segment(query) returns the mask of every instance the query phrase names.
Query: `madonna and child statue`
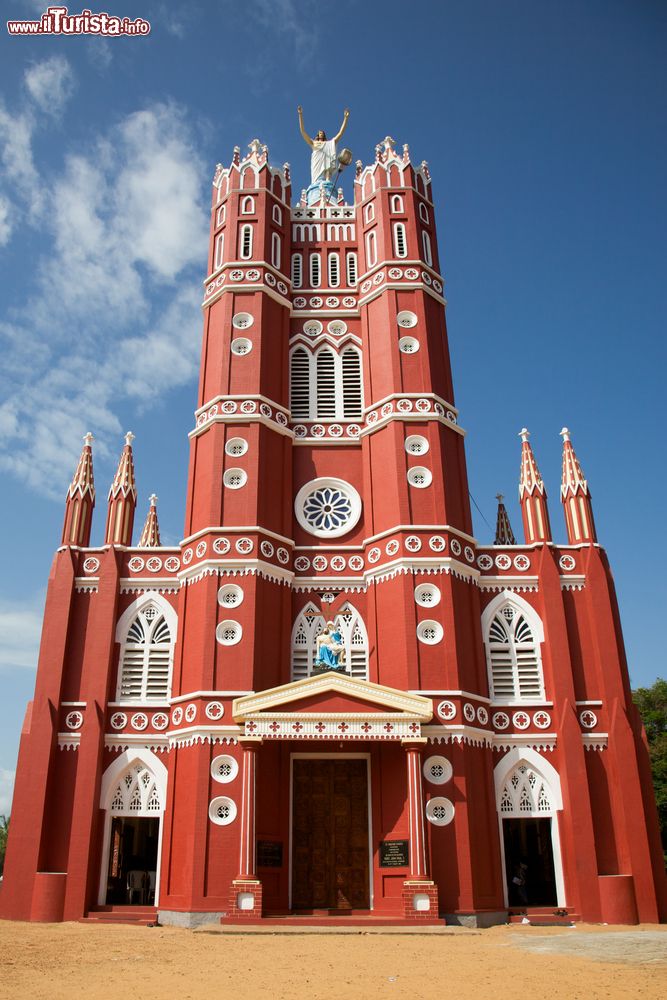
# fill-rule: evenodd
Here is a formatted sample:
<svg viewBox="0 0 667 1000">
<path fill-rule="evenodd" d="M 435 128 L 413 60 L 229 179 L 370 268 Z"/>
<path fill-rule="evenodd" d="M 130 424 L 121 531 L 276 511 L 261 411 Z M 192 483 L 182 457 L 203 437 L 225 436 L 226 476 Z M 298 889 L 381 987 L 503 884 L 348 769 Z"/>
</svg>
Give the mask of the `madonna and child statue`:
<svg viewBox="0 0 667 1000">
<path fill-rule="evenodd" d="M 344 166 L 351 161 L 351 154 L 345 149 L 341 155 L 348 154 L 344 160 L 339 161 L 336 145 L 343 135 L 347 126 L 350 113 L 349 109 L 345 109 L 342 124 L 337 134 L 331 139 L 327 139 L 326 133 L 322 130 L 318 131 L 314 139 L 309 136 L 305 130 L 303 119 L 303 109 L 299 105 L 298 112 L 300 132 L 304 140 L 311 148 L 311 183 L 307 190 L 307 205 L 317 204 L 320 200 L 322 189 L 324 190 L 327 200 L 331 198 L 334 182 L 332 178 L 339 168 L 339 163 Z"/>
<path fill-rule="evenodd" d="M 316 653 L 315 668 L 318 673 L 330 670 L 345 672 L 344 664 L 339 661 L 344 648 L 342 635 L 333 621 L 328 621 L 323 630 L 316 638 Z"/>
</svg>

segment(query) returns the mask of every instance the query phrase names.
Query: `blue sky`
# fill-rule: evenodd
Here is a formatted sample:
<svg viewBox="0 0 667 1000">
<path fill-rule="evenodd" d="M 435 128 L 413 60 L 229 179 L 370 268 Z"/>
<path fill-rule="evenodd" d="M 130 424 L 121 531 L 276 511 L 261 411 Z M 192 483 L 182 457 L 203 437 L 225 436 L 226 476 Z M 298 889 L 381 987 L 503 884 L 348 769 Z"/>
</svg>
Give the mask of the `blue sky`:
<svg viewBox="0 0 667 1000">
<path fill-rule="evenodd" d="M 127 429 L 134 430 L 141 526 L 151 491 L 158 493 L 163 541 L 174 544 L 181 536 L 187 468 L 187 436 L 195 404 L 210 183 L 215 165 L 257 136 L 268 145 L 273 163 L 291 162 L 295 191 L 308 182 L 308 155 L 297 130 L 296 104 L 303 103 L 307 130 L 336 130 L 345 105 L 353 110 L 345 142 L 365 163 L 386 134 L 409 143 L 414 160 L 428 159 L 433 177 L 457 403 L 466 430 L 471 492 L 490 523 L 494 524 L 496 491 L 504 491 L 516 534 L 521 528 L 516 494 L 520 427 L 527 425 L 548 490 L 556 540 L 566 537 L 558 496 L 561 426 L 568 425 L 592 490 L 600 541 L 608 550 L 616 577 L 633 683 L 648 684 L 665 672 L 661 627 L 665 609 L 664 450 L 667 122 L 667 7 L 659 0 L 432 0 L 417 6 L 391 0 L 324 4 L 311 0 L 250 0 L 170 4 L 121 0 L 100 6 L 111 13 L 151 21 L 151 36 L 137 39 L 56 38 L 0 38 L 0 454 L 5 560 L 0 589 L 0 813 L 7 809 L 24 707 L 32 693 L 41 611 L 52 554 L 60 539 L 64 494 L 86 430 L 94 432 L 98 507 L 92 542 L 101 542 L 106 494 Z M 40 15 L 43 6 L 31 0 L 5 0 L 6 18 Z M 476 535 L 486 541 L 492 532 L 476 513 Z"/>
</svg>

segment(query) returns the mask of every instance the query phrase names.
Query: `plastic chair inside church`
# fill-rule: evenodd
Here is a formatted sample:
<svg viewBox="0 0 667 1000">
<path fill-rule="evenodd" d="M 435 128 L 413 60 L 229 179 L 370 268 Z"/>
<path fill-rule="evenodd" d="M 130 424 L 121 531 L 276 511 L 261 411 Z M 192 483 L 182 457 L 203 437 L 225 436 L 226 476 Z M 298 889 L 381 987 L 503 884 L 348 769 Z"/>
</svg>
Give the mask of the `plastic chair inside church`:
<svg viewBox="0 0 667 1000">
<path fill-rule="evenodd" d="M 146 883 L 145 877 L 146 873 L 140 870 L 132 870 L 128 873 L 127 880 L 128 900 L 131 905 L 136 901 L 143 905 L 144 902 L 144 891 Z"/>
</svg>

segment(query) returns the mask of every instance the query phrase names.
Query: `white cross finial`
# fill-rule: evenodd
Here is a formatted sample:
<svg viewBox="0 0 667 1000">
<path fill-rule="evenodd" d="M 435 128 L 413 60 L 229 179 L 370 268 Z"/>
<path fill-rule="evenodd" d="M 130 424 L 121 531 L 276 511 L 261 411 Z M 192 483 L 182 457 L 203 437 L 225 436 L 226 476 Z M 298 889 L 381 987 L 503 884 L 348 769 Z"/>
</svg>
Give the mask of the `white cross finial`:
<svg viewBox="0 0 667 1000">
<path fill-rule="evenodd" d="M 499 493 L 497 494 L 496 495 L 496 499 L 497 499 L 499 503 L 503 501 L 504 497 L 504 495 Z"/>
<path fill-rule="evenodd" d="M 567 427 L 563 427 L 559 433 L 561 437 L 562 437 L 564 442 L 570 441 L 570 433 Z"/>
<path fill-rule="evenodd" d="M 84 446 L 91 447 L 94 437 L 91 432 L 87 432 L 83 438 Z"/>
<path fill-rule="evenodd" d="M 527 442 L 529 438 L 530 434 L 530 433 L 526 427 L 523 427 L 520 432 L 518 436 L 520 436 L 523 442 Z"/>
<path fill-rule="evenodd" d="M 132 442 L 135 438 L 135 435 L 130 431 L 128 431 L 125 435 L 125 442 L 126 446 L 131 446 Z"/>
<path fill-rule="evenodd" d="M 151 507 L 155 507 L 158 499 L 157 495 L 153 493 L 149 498 L 149 500 Z"/>
</svg>

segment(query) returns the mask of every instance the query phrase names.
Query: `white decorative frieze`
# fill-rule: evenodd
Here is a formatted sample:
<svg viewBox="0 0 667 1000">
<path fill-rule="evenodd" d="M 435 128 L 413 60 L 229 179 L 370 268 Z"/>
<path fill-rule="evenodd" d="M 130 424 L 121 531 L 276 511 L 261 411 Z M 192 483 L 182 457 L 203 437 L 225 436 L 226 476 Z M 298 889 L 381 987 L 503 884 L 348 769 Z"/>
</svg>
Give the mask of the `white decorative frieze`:
<svg viewBox="0 0 667 1000">
<path fill-rule="evenodd" d="M 253 714 L 245 721 L 245 735 L 250 736 L 259 736 L 269 739 L 302 739 L 315 740 L 322 739 L 351 740 L 397 740 L 421 737 L 421 727 L 419 722 L 394 714 L 343 715 L 331 713 L 321 714 L 297 713 L 293 714 L 283 713 L 272 715 Z"/>
</svg>

